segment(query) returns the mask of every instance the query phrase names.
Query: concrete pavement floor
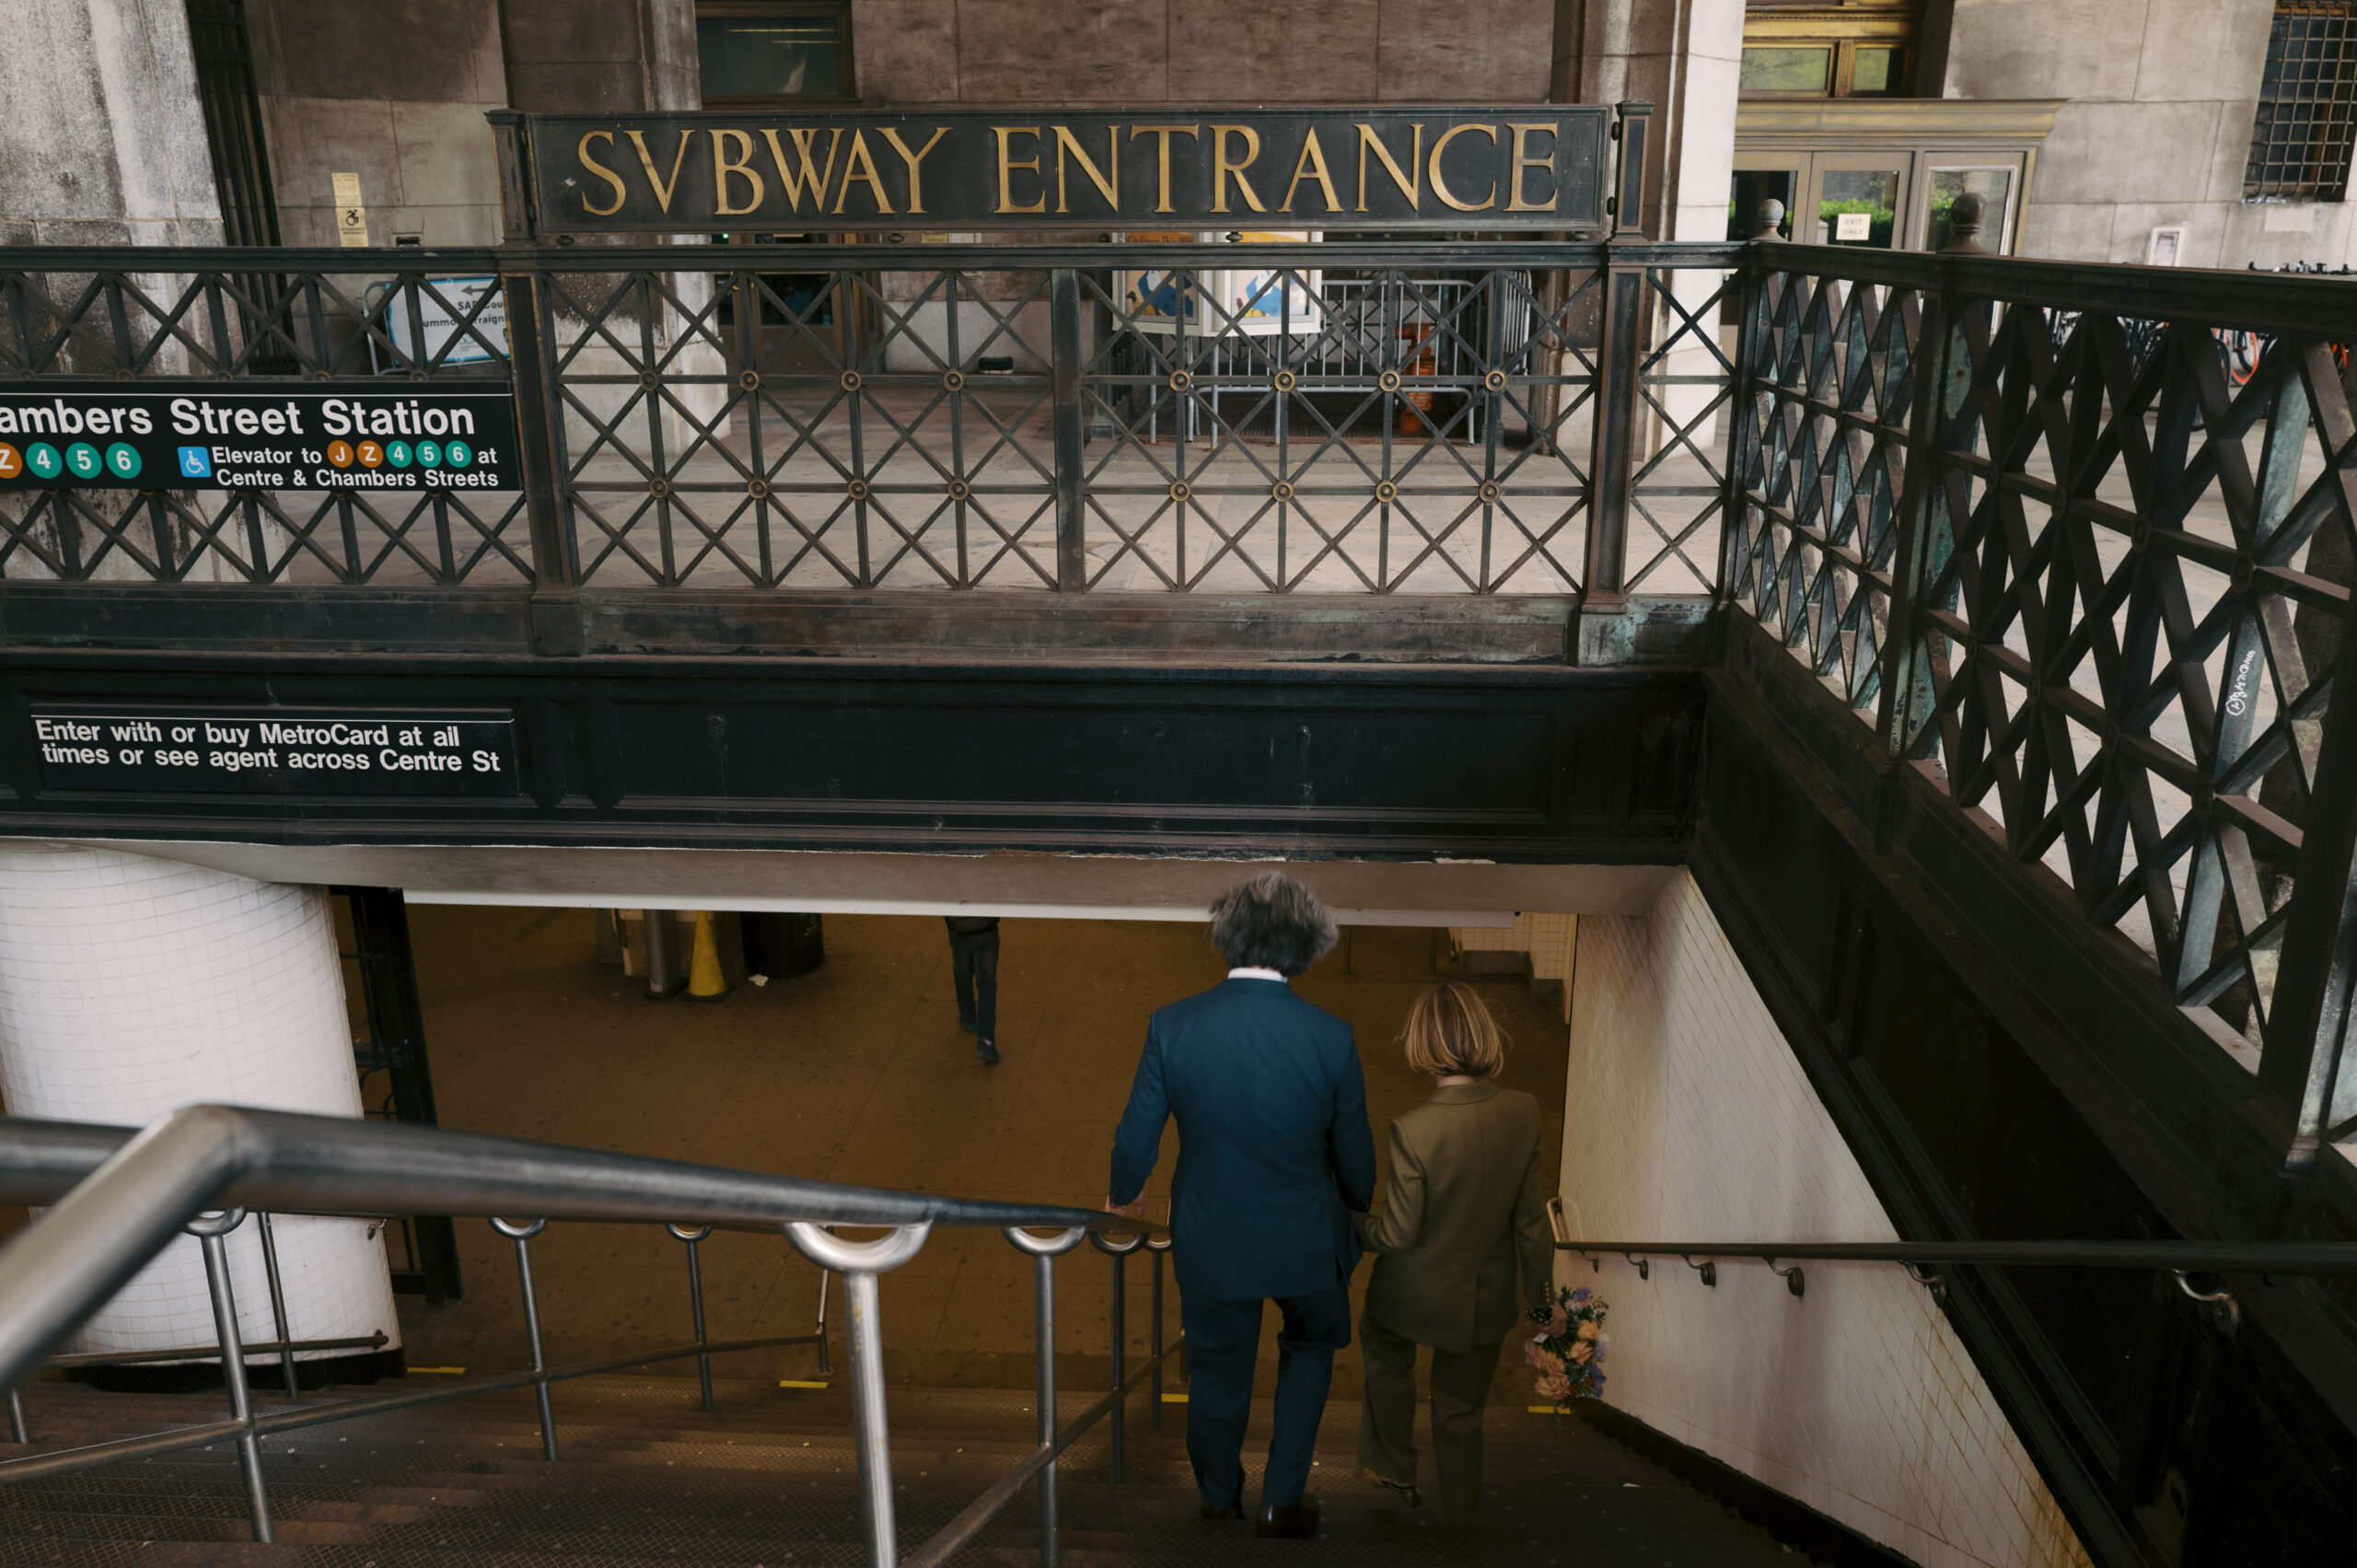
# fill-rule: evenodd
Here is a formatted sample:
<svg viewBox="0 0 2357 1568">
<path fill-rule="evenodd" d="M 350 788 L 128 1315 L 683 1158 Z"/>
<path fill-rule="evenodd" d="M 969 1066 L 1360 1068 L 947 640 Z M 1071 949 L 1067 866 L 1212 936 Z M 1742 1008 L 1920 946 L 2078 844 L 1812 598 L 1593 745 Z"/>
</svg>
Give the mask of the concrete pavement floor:
<svg viewBox="0 0 2357 1568">
<path fill-rule="evenodd" d="M 1007 920 L 1000 971 L 1000 1066 L 982 1066 L 957 1022 L 946 939 L 937 918 L 827 915 L 825 965 L 711 1004 L 645 1000 L 641 983 L 597 962 L 588 911 L 416 906 L 411 914 L 438 1111 L 445 1126 L 863 1184 L 1094 1207 L 1104 1201 L 1109 1149 L 1153 1008 L 1218 982 L 1225 966 L 1196 923 Z M 997 1233 L 941 1230 L 913 1262 L 882 1279 L 881 1313 L 891 1377 L 912 1384 L 1028 1387 L 1032 1378 L 1031 1267 Z M 533 1266 L 552 1365 L 691 1338 L 682 1246 L 656 1226 L 555 1224 L 533 1244 Z M 1421 1101 L 1431 1086 L 1406 1068 L 1396 1041 L 1410 999 L 1434 978 L 1438 932 L 1360 927 L 1296 984 L 1303 995 L 1353 1024 L 1365 1065 L 1378 1153 L 1389 1120 Z M 467 1299 L 439 1307 L 401 1298 L 410 1365 L 491 1371 L 527 1365 L 512 1248 L 483 1222 L 459 1224 Z M 722 1232 L 702 1247 L 710 1329 L 715 1340 L 808 1332 L 814 1320 L 819 1273 L 778 1237 Z M 1476 981 L 1514 1042 L 1504 1083 L 1538 1097 L 1550 1172 L 1559 1151 L 1568 1035 L 1555 1000 L 1533 998 L 1524 979 Z M 1067 1378 L 1101 1379 L 1108 1348 L 1111 1262 L 1086 1248 L 1058 1263 L 1058 1344 Z M 726 1357 L 717 1370 L 734 1376 L 816 1376 L 810 1346 Z M 1129 1353 L 1148 1348 L 1148 1262 L 1129 1263 Z M 1148 1193 L 1153 1215 L 1166 1214 L 1175 1130 Z M 1356 1394 L 1355 1353 L 1338 1361 L 1336 1395 Z M 830 1314 L 838 1376 L 843 1357 L 840 1293 Z M 1166 1339 L 1178 1330 L 1176 1285 L 1167 1295 Z M 656 1369 L 691 1376 L 692 1360 Z M 1273 1321 L 1261 1353 L 1274 1365 Z"/>
</svg>

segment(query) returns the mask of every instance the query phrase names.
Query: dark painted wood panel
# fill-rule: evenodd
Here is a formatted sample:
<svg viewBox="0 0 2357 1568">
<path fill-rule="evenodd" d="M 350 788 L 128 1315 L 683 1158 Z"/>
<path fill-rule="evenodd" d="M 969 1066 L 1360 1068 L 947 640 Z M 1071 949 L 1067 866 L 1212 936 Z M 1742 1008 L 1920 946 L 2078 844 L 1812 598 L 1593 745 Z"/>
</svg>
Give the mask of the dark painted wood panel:
<svg viewBox="0 0 2357 1568">
<path fill-rule="evenodd" d="M 225 656 L 20 651 L 0 654 L 8 830 L 311 839 L 644 844 L 1118 848 L 1151 853 L 1461 854 L 1565 862 L 1664 863 L 1683 857 L 1701 736 L 1702 691 L 1695 674 L 1530 668 L 1284 666 L 958 666 L 842 660 Z M 523 792 L 514 799 L 421 800 L 344 795 L 244 796 L 44 790 L 26 717 L 32 703 L 442 707 L 515 710 Z"/>
</svg>

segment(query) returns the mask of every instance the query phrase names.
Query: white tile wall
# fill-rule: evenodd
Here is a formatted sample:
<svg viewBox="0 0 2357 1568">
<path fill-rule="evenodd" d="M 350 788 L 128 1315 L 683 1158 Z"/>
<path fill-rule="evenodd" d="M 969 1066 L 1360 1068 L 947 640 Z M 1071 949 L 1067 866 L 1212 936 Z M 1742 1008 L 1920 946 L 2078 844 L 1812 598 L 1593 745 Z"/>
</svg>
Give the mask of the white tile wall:
<svg viewBox="0 0 2357 1568">
<path fill-rule="evenodd" d="M 1595 1284 L 1611 1303 L 1608 1398 L 1643 1421 L 1933 1568 L 2078 1568 L 2088 1561 L 1961 1343 L 1925 1292 L 1891 1266 L 1809 1263 L 1802 1299 L 1760 1264 L 1722 1262 L 1715 1289 L 1677 1260 L 1655 1260 L 1650 1283 L 1617 1257 L 1596 1271 L 1567 1254 L 1567 1279 Z M 1563 1174 L 1565 1207 L 1574 1229 L 1603 1239 L 1894 1239 L 1893 1227 L 1691 879 L 1681 873 L 1645 918 L 1587 916 L 1578 923 Z"/>
<path fill-rule="evenodd" d="M 224 1102 L 352 1118 L 362 1113 L 335 935 L 322 890 L 278 886 L 133 854 L 21 843 L 0 849 L 0 1092 L 11 1115 L 137 1125 L 189 1103 Z M 295 1338 L 352 1338 L 380 1330 L 399 1344 L 384 1243 L 359 1222 L 291 1218 L 273 1222 L 291 1328 Z M 144 1270 L 68 1348 L 81 1352 L 210 1344 L 215 1336 L 198 1243 L 183 1237 Z M 227 1240 L 241 1331 L 250 1341 L 274 1338 L 257 1228 L 249 1221 Z"/>
<path fill-rule="evenodd" d="M 1568 977 L 1571 936 L 1577 919 L 1573 914 L 1517 913 L 1514 926 L 1449 928 L 1459 950 L 1524 952 L 1530 956 L 1533 980 L 1562 980 Z"/>
</svg>

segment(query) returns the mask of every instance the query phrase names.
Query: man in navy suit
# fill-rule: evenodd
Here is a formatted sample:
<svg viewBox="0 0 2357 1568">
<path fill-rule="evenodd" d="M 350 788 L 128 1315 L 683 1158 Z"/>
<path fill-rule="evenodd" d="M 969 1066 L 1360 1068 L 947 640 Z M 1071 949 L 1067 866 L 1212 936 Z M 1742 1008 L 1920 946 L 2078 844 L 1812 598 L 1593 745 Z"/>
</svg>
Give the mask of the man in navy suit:
<svg viewBox="0 0 2357 1568">
<path fill-rule="evenodd" d="M 1308 888 L 1271 871 L 1234 889 L 1213 905 L 1211 935 L 1232 966 L 1225 984 L 1155 1012 L 1113 1150 L 1108 1208 L 1135 1214 L 1167 1120 L 1176 1117 L 1181 1146 L 1173 1179 L 1173 1254 L 1191 1375 L 1187 1438 L 1204 1517 L 1243 1517 L 1241 1457 L 1266 1299 L 1276 1303 L 1282 1320 L 1273 1434 L 1264 1476 L 1258 1534 L 1290 1537 L 1315 1535 L 1319 1510 L 1304 1495 L 1336 1351 L 1350 1343 L 1348 1281 L 1361 1253 L 1348 1214 L 1369 1209 L 1376 1173 L 1362 1069 L 1349 1026 L 1294 994 L 1287 982 L 1334 945 L 1335 922 Z"/>
</svg>

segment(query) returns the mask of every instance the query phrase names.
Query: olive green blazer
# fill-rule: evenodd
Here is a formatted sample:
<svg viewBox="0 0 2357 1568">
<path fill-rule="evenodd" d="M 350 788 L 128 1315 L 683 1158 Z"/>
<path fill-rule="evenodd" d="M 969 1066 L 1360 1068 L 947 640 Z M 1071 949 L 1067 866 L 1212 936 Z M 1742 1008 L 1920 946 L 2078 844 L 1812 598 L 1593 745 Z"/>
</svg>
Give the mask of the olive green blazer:
<svg viewBox="0 0 2357 1568">
<path fill-rule="evenodd" d="M 1545 1305 L 1553 1284 L 1553 1248 L 1541 1167 L 1539 1109 L 1532 1096 L 1485 1082 L 1439 1087 L 1425 1103 L 1403 1114 L 1391 1125 L 1389 1174 L 1380 1213 L 1352 1216 L 1364 1248 L 1377 1255 L 1365 1299 L 1366 1314 L 1396 1335 L 1457 1353 L 1504 1339 L 1520 1319 L 1525 1305 Z"/>
</svg>

